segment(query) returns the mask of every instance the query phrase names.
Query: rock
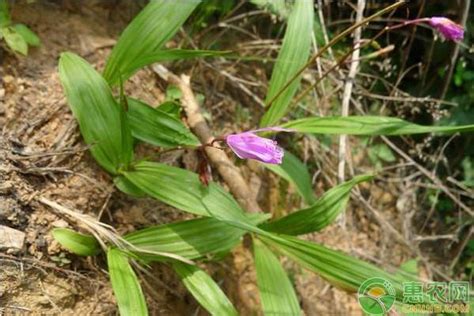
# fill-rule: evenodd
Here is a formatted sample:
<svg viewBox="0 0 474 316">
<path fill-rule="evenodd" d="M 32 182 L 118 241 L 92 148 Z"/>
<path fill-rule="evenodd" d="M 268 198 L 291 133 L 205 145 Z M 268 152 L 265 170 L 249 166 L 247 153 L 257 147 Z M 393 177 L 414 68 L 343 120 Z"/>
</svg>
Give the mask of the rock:
<svg viewBox="0 0 474 316">
<path fill-rule="evenodd" d="M 9 227 L 7 226 L 0 225 L 0 250 L 7 250 L 10 252 L 20 252 L 23 248 L 25 237 L 25 233 Z"/>
</svg>

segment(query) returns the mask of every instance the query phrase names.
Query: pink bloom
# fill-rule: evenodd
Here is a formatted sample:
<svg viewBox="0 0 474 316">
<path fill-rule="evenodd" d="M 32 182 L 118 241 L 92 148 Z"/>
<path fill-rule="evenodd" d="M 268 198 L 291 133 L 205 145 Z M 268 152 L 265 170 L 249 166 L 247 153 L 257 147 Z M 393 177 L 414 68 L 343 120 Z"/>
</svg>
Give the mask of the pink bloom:
<svg viewBox="0 0 474 316">
<path fill-rule="evenodd" d="M 225 141 L 234 153 L 241 159 L 252 159 L 271 164 L 281 164 L 284 154 L 284 150 L 278 146 L 277 142 L 270 139 L 264 138 L 256 135 L 255 132 L 262 131 L 292 131 L 286 129 L 275 127 L 270 127 L 236 134 L 232 134 L 225 137 Z"/>
<path fill-rule="evenodd" d="M 446 39 L 455 41 L 459 41 L 463 39 L 464 35 L 464 28 L 460 25 L 454 22 L 447 18 L 443 17 L 432 17 L 426 20 L 430 25 L 443 35 Z"/>
</svg>

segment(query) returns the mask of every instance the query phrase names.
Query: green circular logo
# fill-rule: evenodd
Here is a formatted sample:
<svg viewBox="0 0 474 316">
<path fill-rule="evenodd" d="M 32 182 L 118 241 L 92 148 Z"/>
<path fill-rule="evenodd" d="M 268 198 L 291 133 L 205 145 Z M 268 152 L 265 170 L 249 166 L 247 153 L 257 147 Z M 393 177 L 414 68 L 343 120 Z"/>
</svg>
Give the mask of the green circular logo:
<svg viewBox="0 0 474 316">
<path fill-rule="evenodd" d="M 392 284 L 388 281 L 382 278 L 375 277 L 366 280 L 359 288 L 358 293 L 358 301 L 360 305 L 365 312 L 369 314 L 376 315 L 383 315 L 387 313 L 391 309 L 394 304 L 396 296 L 395 290 Z"/>
</svg>

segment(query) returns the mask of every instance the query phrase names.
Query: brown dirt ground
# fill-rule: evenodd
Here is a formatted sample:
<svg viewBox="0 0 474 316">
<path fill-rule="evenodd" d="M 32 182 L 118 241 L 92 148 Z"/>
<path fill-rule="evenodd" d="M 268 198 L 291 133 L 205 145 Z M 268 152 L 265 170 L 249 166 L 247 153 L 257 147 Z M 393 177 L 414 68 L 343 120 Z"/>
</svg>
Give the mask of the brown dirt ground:
<svg viewBox="0 0 474 316">
<path fill-rule="evenodd" d="M 84 57 L 100 70 L 119 33 L 136 10 L 133 6 L 111 9 L 92 1 L 78 10 L 68 3 L 45 2 L 14 6 L 13 19 L 31 26 L 42 39 L 42 47 L 32 50 L 27 58 L 21 58 L 2 52 L 0 67 L 0 124 L 4 131 L 0 149 L 1 167 L 0 172 L 4 184 L 0 193 L 0 223 L 26 233 L 26 246 L 19 254 L 0 253 L 0 313 L 11 314 L 49 314 L 104 315 L 117 313 L 106 271 L 103 257 L 83 259 L 65 252 L 51 237 L 50 230 L 54 227 L 74 227 L 46 207 L 34 201 L 34 197 L 43 196 L 96 217 L 102 213 L 102 220 L 113 224 L 122 234 L 148 225 L 176 221 L 187 216 L 150 199 L 136 199 L 128 197 L 114 189 L 110 177 L 96 165 L 83 144 L 76 124 L 67 105 L 58 79 L 57 62 L 60 52 L 72 51 Z M 307 237 L 310 239 L 367 259 L 382 258 L 380 264 L 384 266 L 396 266 L 411 257 L 405 248 L 392 243 L 387 235 L 370 217 L 364 209 L 353 207 L 348 214 L 350 222 L 345 230 L 335 224 L 321 232 Z M 360 315 L 354 295 L 340 291 L 313 274 L 284 259 L 284 263 L 295 282 L 306 315 Z M 238 247 L 231 256 L 220 262 L 208 264 L 206 268 L 244 314 L 258 314 L 258 298 L 250 251 L 245 247 Z M 169 268 L 163 265 L 154 265 L 151 271 L 155 278 L 143 282 L 152 315 L 176 315 L 205 314 L 180 283 Z M 283 182 L 259 169 L 262 180 L 256 177 L 255 167 L 242 169 L 256 186 L 263 187 L 266 205 L 295 205 L 294 190 L 289 188 L 289 193 L 281 194 Z M 155 105 L 164 98 L 152 72 L 145 70 L 136 75 L 127 86 L 128 92 Z M 389 193 L 374 185 L 363 186 L 363 192 L 372 192 L 372 200 L 396 226 L 401 226 L 400 215 L 395 208 L 397 188 Z M 208 80 L 207 90 L 217 89 L 222 93 L 236 95 L 235 88 L 222 84 L 223 78 L 214 76 L 198 79 L 202 83 Z M 213 117 L 235 116 L 235 104 L 229 104 L 231 114 L 222 114 L 218 108 L 206 107 Z M 188 154 L 180 152 L 167 158 L 169 162 L 193 165 L 186 162 Z M 72 262 L 61 266 L 50 258 L 63 253 Z M 142 153 L 153 153 L 154 149 L 143 146 Z M 325 189 L 322 183 L 317 185 L 319 194 Z"/>
</svg>

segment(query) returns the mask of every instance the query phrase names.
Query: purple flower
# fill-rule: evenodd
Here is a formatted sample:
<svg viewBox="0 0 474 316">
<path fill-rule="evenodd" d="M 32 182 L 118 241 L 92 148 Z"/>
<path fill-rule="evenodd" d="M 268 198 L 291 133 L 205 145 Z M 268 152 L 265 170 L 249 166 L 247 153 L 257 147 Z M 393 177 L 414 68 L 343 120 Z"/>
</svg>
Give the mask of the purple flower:
<svg viewBox="0 0 474 316">
<path fill-rule="evenodd" d="M 464 37 L 464 28 L 460 25 L 447 18 L 443 17 L 432 17 L 426 20 L 430 25 L 443 35 L 446 39 L 456 41 L 461 41 Z"/>
<path fill-rule="evenodd" d="M 241 159 L 252 159 L 271 164 L 281 164 L 284 154 L 284 150 L 280 147 L 278 145 L 276 141 L 258 136 L 254 133 L 261 131 L 292 131 L 286 129 L 275 127 L 270 127 L 236 134 L 232 134 L 225 137 L 225 141 L 234 153 Z"/>
</svg>

